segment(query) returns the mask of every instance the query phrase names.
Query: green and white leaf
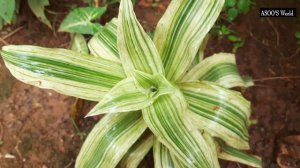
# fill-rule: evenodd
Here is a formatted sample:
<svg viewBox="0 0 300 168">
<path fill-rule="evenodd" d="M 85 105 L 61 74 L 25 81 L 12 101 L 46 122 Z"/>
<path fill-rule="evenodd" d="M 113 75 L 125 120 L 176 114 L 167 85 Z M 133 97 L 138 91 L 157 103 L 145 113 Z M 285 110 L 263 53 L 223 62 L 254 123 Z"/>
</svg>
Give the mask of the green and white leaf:
<svg viewBox="0 0 300 168">
<path fill-rule="evenodd" d="M 13 19 L 15 10 L 16 3 L 15 5 L 15 0 L 0 0 L 0 21 L 2 17 L 3 21 L 4 20 L 2 25 L 4 25 L 5 21 L 7 23 L 11 23 Z M 0 27 L 1 29 L 1 25 Z"/>
<path fill-rule="evenodd" d="M 261 168 L 262 166 L 262 162 L 260 157 L 253 155 L 248 154 L 244 152 L 229 146 L 225 144 L 222 140 L 218 139 L 217 142 L 220 149 L 219 150 L 218 156 L 220 159 L 232 161 L 237 162 L 254 167 Z"/>
<path fill-rule="evenodd" d="M 160 74 L 156 75 L 152 75 L 144 73 L 139 71 L 135 71 L 134 76 L 135 78 L 132 77 L 124 79 L 114 86 L 103 98 L 88 114 L 87 116 L 92 116 L 107 113 L 126 112 L 140 110 L 154 103 L 154 102 L 159 96 L 172 93 L 176 89 Z"/>
<path fill-rule="evenodd" d="M 98 23 L 93 23 L 92 21 L 99 19 L 106 11 L 106 7 L 79 7 L 81 8 L 76 8 L 69 13 L 63 21 L 60 26 L 59 31 L 63 31 L 72 33 L 89 34 L 93 35 L 100 31 L 102 26 Z"/>
<path fill-rule="evenodd" d="M 98 34 L 97 34 L 89 41 L 88 46 L 90 50 L 92 55 L 98 56 L 103 58 L 117 62 L 120 62 L 119 53 L 117 45 L 117 25 L 118 23 L 116 18 L 114 18 L 101 29 Z"/>
<path fill-rule="evenodd" d="M 153 145 L 153 140 L 154 138 L 152 134 L 151 134 L 144 138 L 143 137 L 138 140 L 129 150 L 126 155 L 125 155 L 121 161 L 120 166 L 122 168 L 137 168 L 140 163 L 151 149 Z"/>
<path fill-rule="evenodd" d="M 139 71 L 135 70 L 133 75 L 136 83 L 141 92 L 145 93 L 149 98 L 155 99 L 160 96 L 163 95 L 173 93 L 175 90 L 174 86 L 167 80 L 165 78 L 163 75 L 159 74 L 152 75 Z"/>
<path fill-rule="evenodd" d="M 191 168 L 198 167 L 208 168 L 212 167 L 216 168 L 219 167 L 217 157 L 213 155 L 211 149 L 206 143 L 201 134 L 197 131 L 190 132 L 192 125 L 186 125 L 183 120 L 184 113 L 187 109 L 187 105 L 182 94 L 178 91 L 176 91 L 172 94 L 164 95 L 159 97 L 154 104 L 142 110 L 144 119 L 149 128 L 158 139 L 161 142 L 179 159 L 182 163 Z"/>
<path fill-rule="evenodd" d="M 118 47 L 120 54 L 121 52 L 120 58 L 127 76 L 132 76 L 133 70 L 137 70 L 142 71 L 146 73 L 153 74 L 164 74 L 163 66 L 162 65 L 161 60 L 157 51 L 154 44 L 151 39 L 143 29 L 136 17 L 134 13 L 132 4 L 131 0 L 122 0 L 120 6 L 118 21 L 119 21 L 118 26 Z"/>
<path fill-rule="evenodd" d="M 71 50 L 84 54 L 89 54 L 89 50 L 85 39 L 83 35 L 81 34 L 76 33 L 72 36 L 71 45 Z"/>
<path fill-rule="evenodd" d="M 218 84 L 227 88 L 231 88 L 239 86 L 242 87 L 246 87 L 250 85 L 251 85 L 251 81 L 245 82 L 241 76 L 240 75 L 237 68 L 234 54 L 224 53 L 218 53 L 205 59 L 193 68 L 186 74 L 182 80 L 183 82 L 190 81 L 195 81 L 199 80 L 210 81 L 218 83 Z"/>
<path fill-rule="evenodd" d="M 176 168 L 189 168 L 189 167 L 183 164 L 182 161 L 178 160 L 176 156 L 175 158 L 175 156 L 171 154 L 171 157 L 174 163 L 175 167 Z"/>
<path fill-rule="evenodd" d="M 217 156 L 217 149 L 215 143 L 213 139 L 209 134 L 202 130 L 201 132 L 200 130 L 200 132 L 208 146 L 211 148 L 211 153 L 212 151 L 213 155 Z M 172 159 L 176 168 L 189 168 L 189 166 L 187 166 L 181 161 L 173 154 L 171 154 Z M 189 122 L 191 122 L 187 117 L 186 121 L 189 124 L 193 125 L 194 124 Z M 194 131 L 196 130 L 192 130 L 190 131 Z"/>
<path fill-rule="evenodd" d="M 98 167 L 109 168 L 113 168 L 119 163 L 122 158 L 130 148 L 138 139 L 146 129 L 147 127 L 141 115 L 141 113 L 137 112 L 108 114 L 98 122 L 93 129 L 89 134 L 82 147 L 76 161 L 75 168 L 91 168 Z"/>
<path fill-rule="evenodd" d="M 44 7 L 49 5 L 49 1 L 47 0 L 28 0 L 28 4 L 32 11 L 35 15 L 41 22 L 45 24 L 51 29 L 52 29 L 51 23 L 50 22 L 47 18 L 44 12 L 45 9 L 46 8 Z M 12 1 L 14 0 L 10 0 L 8 1 Z"/>
<path fill-rule="evenodd" d="M 208 32 L 212 26 L 213 26 L 221 11 L 225 0 L 205 0 L 197 1 L 177 0 L 171 2 L 168 8 L 163 16 L 159 22 L 156 29 L 154 38 L 154 42 L 161 57 L 166 73 L 166 78 L 172 82 L 177 81 L 182 78 L 186 71 L 187 71 L 198 51 L 201 43 Z"/>
<path fill-rule="evenodd" d="M 217 145 L 216 145 L 214 140 L 212 136 L 210 135 L 209 131 L 202 130 L 200 131 L 203 137 L 208 145 L 208 147 L 209 145 L 213 153 L 213 155 L 217 156 L 218 150 Z"/>
<path fill-rule="evenodd" d="M 117 63 L 97 57 L 85 57 L 81 54 L 70 50 L 62 49 L 52 49 L 40 47 L 21 45 L 18 46 L 11 45 L 2 47 L 1 54 L 7 66 L 12 74 L 18 79 L 26 83 L 42 88 L 52 89 L 63 94 L 94 101 L 99 101 L 111 88 L 125 77 L 121 64 Z"/>
<path fill-rule="evenodd" d="M 248 143 L 249 137 L 248 133 L 247 128 L 249 122 L 250 110 L 250 103 L 245 99 L 242 96 L 239 92 L 229 90 L 219 86 L 210 82 L 192 82 L 188 83 L 184 83 L 179 86 L 184 95 L 185 98 L 189 105 L 187 115 L 190 120 L 192 120 L 193 125 L 197 127 L 202 130 L 203 129 L 210 133 L 213 136 L 219 137 L 223 139 L 230 145 L 239 149 L 249 149 L 249 145 Z"/>
<path fill-rule="evenodd" d="M 153 103 L 154 99 L 150 99 L 146 94 L 142 92 L 137 88 L 133 78 L 126 78 L 114 86 L 103 98 L 88 114 L 87 116 L 92 116 L 101 114 L 105 113 L 109 113 L 126 112 L 140 110 L 148 106 Z"/>
<path fill-rule="evenodd" d="M 206 47 L 209 40 L 209 36 L 210 37 L 208 33 L 203 40 L 197 53 L 191 66 L 190 65 L 190 69 L 199 63 L 204 59 L 204 52 Z"/>
<path fill-rule="evenodd" d="M 169 152 L 168 148 L 163 145 L 163 144 L 158 141 L 160 140 L 155 139 L 154 141 L 153 148 L 154 166 L 156 168 L 175 168 L 175 165 L 171 157 L 170 150 Z"/>
<path fill-rule="evenodd" d="M 94 128 L 84 143 L 76 162 L 75 168 L 88 168 L 99 167 L 112 168 L 119 164 L 124 167 L 133 168 L 138 166 L 153 144 L 155 168 L 173 167 L 184 168 L 219 168 L 218 157 L 243 163 L 253 166 L 261 167 L 261 160 L 237 149 L 249 149 L 247 128 L 249 123 L 250 109 L 250 104 L 240 93 L 226 89 L 238 86 L 246 87 L 252 80 L 246 80 L 239 75 L 233 54 L 220 53 L 203 60 L 203 52 L 207 41 L 205 37 L 217 18 L 222 8 L 224 0 L 177 0 L 172 1 L 157 27 L 153 41 L 145 32 L 135 16 L 131 0 L 122 0 L 118 19 L 114 19 L 103 27 L 99 24 L 91 22 L 97 19 L 106 11 L 106 7 L 100 8 L 87 7 L 73 10 L 65 19 L 60 27 L 60 31 L 64 31 L 96 35 L 88 42 L 88 48 L 83 35 L 76 34 L 72 42 L 71 50 L 61 49 L 52 49 L 30 46 L 4 46 L 1 53 L 6 65 L 14 76 L 24 82 L 42 88 L 52 89 L 64 94 L 90 100 L 100 101 L 91 111 L 88 116 L 108 113 Z M 148 127 L 154 135 L 143 139 L 142 134 L 147 135 L 145 131 Z M 42 14 L 47 0 L 39 2 L 44 4 Z M 227 144 L 218 140 L 223 139 Z M 89 48 L 92 55 L 88 55 Z"/>
</svg>

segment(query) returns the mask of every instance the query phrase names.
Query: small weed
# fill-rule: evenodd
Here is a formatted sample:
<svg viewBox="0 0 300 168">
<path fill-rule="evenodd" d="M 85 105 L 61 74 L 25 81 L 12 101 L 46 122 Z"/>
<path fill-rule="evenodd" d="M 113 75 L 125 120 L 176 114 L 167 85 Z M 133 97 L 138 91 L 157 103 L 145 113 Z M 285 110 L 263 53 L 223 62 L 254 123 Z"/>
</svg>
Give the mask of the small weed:
<svg viewBox="0 0 300 168">
<path fill-rule="evenodd" d="M 216 25 L 214 26 L 214 30 L 212 32 L 213 34 L 217 34 L 220 38 L 225 38 L 231 42 L 232 42 L 233 48 L 232 47 L 232 52 L 235 52 L 240 48 L 244 46 L 245 40 L 238 36 L 238 35 L 235 31 L 231 29 L 227 26 L 224 24 L 220 26 Z"/>
<path fill-rule="evenodd" d="M 223 38 L 225 37 L 227 40 L 231 41 L 233 45 L 232 52 L 235 52 L 240 48 L 244 46 L 245 40 L 240 37 L 239 37 L 238 33 L 233 30 L 229 28 L 238 16 L 240 14 L 246 14 L 250 9 L 252 3 L 251 0 L 226 0 L 223 8 L 222 13 L 220 18 L 216 24 L 213 29 L 212 34 L 215 34 L 220 37 Z"/>
<path fill-rule="evenodd" d="M 17 13 L 19 12 L 19 8 L 22 1 L 20 0 L 0 0 L 0 28 L 1 30 L 3 26 L 10 24 L 15 23 L 17 18 Z M 27 0 L 28 6 L 29 6 L 31 10 L 38 19 L 45 24 L 50 28 L 52 28 L 50 21 L 47 18 L 44 12 L 45 7 L 49 5 L 49 1 L 47 0 Z"/>
<path fill-rule="evenodd" d="M 230 21 L 231 21 L 235 20 L 238 15 L 241 14 L 245 14 L 250 10 L 251 2 L 250 0 L 226 0 L 223 8 L 223 12 L 225 12 L 227 16 L 227 20 Z"/>
<path fill-rule="evenodd" d="M 238 49 L 242 47 L 243 47 L 245 41 L 239 37 L 235 35 L 234 35 L 231 34 L 227 36 L 227 39 L 233 43 L 233 52 L 236 52 L 237 50 Z"/>
</svg>

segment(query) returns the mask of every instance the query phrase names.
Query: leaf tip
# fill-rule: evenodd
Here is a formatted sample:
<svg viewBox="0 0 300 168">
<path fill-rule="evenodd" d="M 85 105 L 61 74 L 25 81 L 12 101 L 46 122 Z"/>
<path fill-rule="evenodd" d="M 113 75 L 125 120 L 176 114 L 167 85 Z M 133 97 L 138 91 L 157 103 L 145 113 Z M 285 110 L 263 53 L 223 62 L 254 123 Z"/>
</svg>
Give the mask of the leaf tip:
<svg viewBox="0 0 300 168">
<path fill-rule="evenodd" d="M 96 115 L 92 114 L 89 112 L 88 114 L 83 117 L 86 118 L 91 117 Z"/>
</svg>

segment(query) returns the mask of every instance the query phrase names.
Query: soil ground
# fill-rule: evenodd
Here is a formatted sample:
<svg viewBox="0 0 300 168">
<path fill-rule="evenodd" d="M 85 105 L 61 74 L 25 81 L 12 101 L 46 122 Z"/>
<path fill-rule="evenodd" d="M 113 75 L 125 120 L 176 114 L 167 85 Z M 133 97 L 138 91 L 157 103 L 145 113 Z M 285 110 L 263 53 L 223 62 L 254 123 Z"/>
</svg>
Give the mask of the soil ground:
<svg viewBox="0 0 300 168">
<path fill-rule="evenodd" d="M 251 153 L 256 154 L 262 157 L 265 168 L 274 168 L 278 167 L 276 160 L 279 150 L 279 145 L 284 137 L 291 135 L 300 135 L 300 80 L 291 78 L 289 76 L 300 76 L 300 50 L 297 46 L 294 34 L 297 29 L 297 18 L 260 18 L 258 13 L 259 7 L 296 7 L 300 12 L 300 5 L 299 1 L 263 0 L 255 3 L 248 14 L 239 16 L 229 27 L 234 30 L 245 40 L 245 45 L 236 51 L 237 63 L 241 74 L 252 76 L 256 81 L 256 85 L 245 90 L 244 94 L 252 103 L 252 118 L 258 122 L 250 127 L 250 137 Z M 0 168 L 65 168 L 74 166 L 74 161 L 82 143 L 82 135 L 91 129 L 93 125 L 99 118 L 83 119 L 84 114 L 93 106 L 94 102 L 81 101 L 77 104 L 75 98 L 62 95 L 50 90 L 42 90 L 15 80 L 8 71 L 1 60 L 0 67 Z M 23 2 L 17 23 L 0 31 L 0 38 L 22 27 L 19 31 L 4 40 L 10 44 L 29 44 L 50 47 L 68 47 L 69 37 L 68 33 L 59 33 L 51 30 L 37 20 L 30 11 L 27 5 Z M 164 0 L 156 6 L 149 5 L 148 1 L 142 0 L 135 7 L 138 18 L 148 32 L 153 30 L 169 1 Z M 59 13 L 48 15 L 56 28 L 72 5 L 82 5 L 80 1 L 68 0 L 52 1 L 48 9 Z M 207 56 L 217 52 L 232 52 L 232 43 L 225 39 L 213 35 L 206 50 Z M 117 7 L 113 6 L 102 20 L 103 23 L 117 13 Z M 237 163 L 222 162 L 222 167 L 231 168 L 248 167 Z M 152 159 L 148 156 L 142 167 L 154 167 L 150 163 Z M 79 116 L 75 117 L 79 132 L 73 125 L 74 111 L 79 112 Z M 291 162 L 291 166 L 300 167 L 299 162 Z M 274 80 L 265 80 L 270 77 L 285 77 Z M 4 45 L 1 41 L 0 47 Z"/>
</svg>

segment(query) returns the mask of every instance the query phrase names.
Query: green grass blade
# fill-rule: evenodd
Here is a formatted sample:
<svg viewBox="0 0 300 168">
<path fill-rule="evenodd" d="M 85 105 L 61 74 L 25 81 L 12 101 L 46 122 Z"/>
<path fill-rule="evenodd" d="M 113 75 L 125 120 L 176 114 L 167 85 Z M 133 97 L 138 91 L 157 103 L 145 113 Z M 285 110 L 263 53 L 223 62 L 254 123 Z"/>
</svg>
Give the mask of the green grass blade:
<svg viewBox="0 0 300 168">
<path fill-rule="evenodd" d="M 146 129 L 147 127 L 142 118 L 141 113 L 137 112 L 130 112 L 132 113 L 127 113 L 109 114 L 100 120 L 99 123 L 95 125 L 93 129 L 89 134 L 83 145 L 79 154 L 76 161 L 75 168 L 93 168 L 97 167 L 110 168 L 114 168 L 130 148 L 138 139 Z"/>
<path fill-rule="evenodd" d="M 208 32 L 212 26 L 213 26 L 221 11 L 225 0 L 177 0 L 173 0 L 170 4 L 167 10 L 158 24 L 156 29 L 154 38 L 154 42 L 161 57 L 166 73 L 166 78 L 172 81 L 172 82 L 177 81 L 181 78 L 188 69 L 197 53 L 201 43 Z"/>
<path fill-rule="evenodd" d="M 163 74 L 164 72 L 160 57 L 156 49 L 154 44 L 151 39 L 143 29 L 136 17 L 133 10 L 133 6 L 131 0 L 122 0 L 120 5 L 118 29 L 118 48 L 121 55 L 121 60 L 127 76 L 132 76 L 133 70 L 137 70 L 142 71 L 146 73 L 153 74 Z"/>
<path fill-rule="evenodd" d="M 170 151 L 172 153 L 186 165 L 191 168 L 200 168 L 209 168 L 213 167 L 215 168 L 219 167 L 217 157 L 213 153 L 210 148 L 206 143 L 201 134 L 196 131 L 191 132 L 188 130 L 195 129 L 190 125 L 186 125 L 185 121 L 183 121 L 183 116 L 187 106 L 183 96 L 180 91 L 176 91 L 172 94 L 164 95 L 159 97 L 154 104 L 142 110 L 144 119 L 150 129 L 157 137 Z"/>
<path fill-rule="evenodd" d="M 167 147 L 165 147 L 162 143 L 158 142 L 160 141 L 156 139 L 154 140 L 153 149 L 153 153 L 155 168 L 175 168 L 175 165 L 171 157 L 170 151 L 169 151 Z"/>
<path fill-rule="evenodd" d="M 118 19 L 114 18 L 101 29 L 98 34 L 97 34 L 89 41 L 88 46 L 90 50 L 92 55 L 98 56 L 106 59 L 118 62 L 120 62 L 119 53 L 117 46 L 117 20 Z"/>
<path fill-rule="evenodd" d="M 120 167 L 123 168 L 137 168 L 140 163 L 151 149 L 153 145 L 153 138 L 154 138 L 152 134 L 149 135 L 141 138 L 131 147 L 127 153 L 123 158 L 120 164 Z"/>
<path fill-rule="evenodd" d="M 245 99 L 242 96 L 239 92 L 232 91 L 209 82 L 191 82 L 189 83 L 184 83 L 179 86 L 184 95 L 185 98 L 189 105 L 188 110 L 189 110 L 188 117 L 192 120 L 194 125 L 198 127 L 199 129 L 203 129 L 210 133 L 213 136 L 219 137 L 224 140 L 231 145 L 239 149 L 249 149 L 249 145 L 248 143 L 249 137 L 247 127 L 249 122 L 250 110 L 250 103 Z"/>
<path fill-rule="evenodd" d="M 4 46 L 1 53 L 6 65 L 14 76 L 25 83 L 33 85 L 42 88 L 52 89 L 63 94 L 94 101 L 99 101 L 111 88 L 125 77 L 121 64 L 110 61 L 100 58 L 86 56 L 85 58 L 79 53 L 70 50 L 62 49 L 53 49 L 31 46 L 17 46 L 11 45 L 9 46 Z"/>
<path fill-rule="evenodd" d="M 222 86 L 227 88 L 240 87 L 245 87 L 249 86 L 249 83 L 251 86 L 251 82 L 245 82 L 241 76 L 240 75 L 237 68 L 234 54 L 224 53 L 218 53 L 205 59 L 193 68 L 186 74 L 182 80 L 183 81 L 193 81 L 202 80 L 215 82 Z"/>
<path fill-rule="evenodd" d="M 261 168 L 262 166 L 262 162 L 260 157 L 253 155 L 248 154 L 244 152 L 234 148 L 227 145 L 221 140 L 217 140 L 219 147 L 220 147 L 219 151 L 218 156 L 220 159 L 232 161 L 237 162 L 254 167 Z"/>
</svg>

